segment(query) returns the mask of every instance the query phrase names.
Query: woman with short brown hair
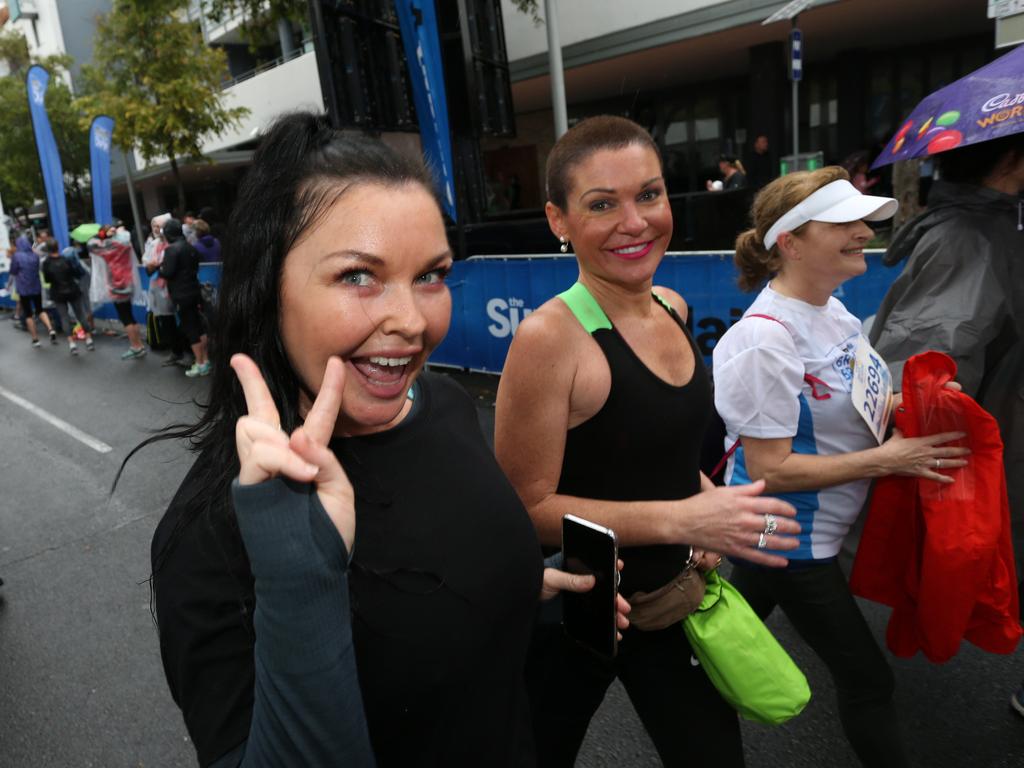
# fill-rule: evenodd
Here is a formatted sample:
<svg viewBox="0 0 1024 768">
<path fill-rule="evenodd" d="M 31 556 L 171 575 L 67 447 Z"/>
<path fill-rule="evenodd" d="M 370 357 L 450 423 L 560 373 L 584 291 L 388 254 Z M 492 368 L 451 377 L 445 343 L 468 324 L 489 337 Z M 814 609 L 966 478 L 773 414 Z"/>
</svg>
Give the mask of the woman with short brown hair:
<svg viewBox="0 0 1024 768">
<path fill-rule="evenodd" d="M 699 454 L 712 405 L 710 387 L 700 354 L 686 327 L 687 304 L 675 290 L 653 286 L 654 275 L 671 239 L 673 223 L 658 150 L 644 129 L 624 118 L 604 116 L 581 121 L 558 141 L 547 162 L 547 222 L 566 252 L 571 243 L 579 264 L 579 282 L 521 322 L 512 343 L 498 390 L 495 443 L 497 458 L 528 509 L 543 545 L 557 547 L 562 516 L 570 513 L 614 530 L 623 549 L 622 595 L 653 594 L 685 576 L 690 567 L 714 568 L 720 552 L 749 557 L 765 565 L 785 565 L 785 558 L 756 550 L 768 514 L 776 515 L 775 549 L 794 547 L 792 509 L 783 502 L 760 498 L 761 485 L 717 490 L 699 471 Z M 540 765 L 571 766 L 593 716 L 613 679 L 620 678 L 666 766 L 708 760 L 717 765 L 743 765 L 737 716 L 695 664 L 678 616 L 665 626 L 643 625 L 635 605 L 631 623 L 614 659 L 598 658 L 556 632 L 536 632 L 534 654 L 528 671 Z"/>
</svg>

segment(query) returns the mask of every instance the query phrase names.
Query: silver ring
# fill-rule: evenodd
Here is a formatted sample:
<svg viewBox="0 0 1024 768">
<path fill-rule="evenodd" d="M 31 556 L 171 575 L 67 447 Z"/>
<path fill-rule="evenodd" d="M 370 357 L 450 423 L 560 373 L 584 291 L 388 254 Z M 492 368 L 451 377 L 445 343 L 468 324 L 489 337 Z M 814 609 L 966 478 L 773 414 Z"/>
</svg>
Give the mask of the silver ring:
<svg viewBox="0 0 1024 768">
<path fill-rule="evenodd" d="M 757 544 L 757 549 L 762 549 L 766 548 L 767 540 L 767 535 L 763 532 L 759 534 L 759 538 Z"/>
<path fill-rule="evenodd" d="M 765 522 L 764 535 L 771 535 L 776 532 L 778 525 L 776 515 L 769 513 L 764 514 Z"/>
<path fill-rule="evenodd" d="M 940 469 L 942 465 L 941 460 L 940 458 L 936 458 L 935 461 L 935 469 Z"/>
<path fill-rule="evenodd" d="M 689 554 L 687 559 L 684 565 L 684 570 L 689 570 L 696 567 L 698 563 L 698 558 L 695 558 L 695 551 L 693 546 L 689 544 Z"/>
</svg>

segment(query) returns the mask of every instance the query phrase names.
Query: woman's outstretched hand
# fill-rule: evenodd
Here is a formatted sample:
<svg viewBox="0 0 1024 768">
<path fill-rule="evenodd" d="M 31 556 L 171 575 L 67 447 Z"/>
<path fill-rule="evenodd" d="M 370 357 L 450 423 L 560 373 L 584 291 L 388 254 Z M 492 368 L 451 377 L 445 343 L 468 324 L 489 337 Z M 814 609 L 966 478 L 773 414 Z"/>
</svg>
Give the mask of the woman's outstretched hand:
<svg viewBox="0 0 1024 768">
<path fill-rule="evenodd" d="M 236 353 L 229 361 L 243 389 L 248 414 L 239 419 L 236 426 L 236 444 L 240 465 L 239 484 L 254 485 L 279 476 L 302 482 L 315 483 L 319 500 L 350 551 L 354 543 L 355 529 L 355 510 L 353 489 L 337 458 L 328 446 L 341 407 L 345 376 L 344 365 L 338 357 L 331 357 L 328 361 L 319 392 L 302 425 L 288 435 L 282 430 L 277 409 L 259 369 L 250 357 Z"/>
<path fill-rule="evenodd" d="M 800 531 L 800 525 L 795 521 L 796 511 L 792 505 L 777 498 L 761 496 L 765 487 L 763 479 L 746 485 L 722 487 L 701 492 L 681 502 L 690 532 L 687 538 L 693 546 L 712 551 L 717 565 L 718 553 L 739 558 L 764 566 L 785 567 L 788 562 L 784 556 L 763 551 L 766 550 L 782 551 L 795 549 L 799 543 L 796 536 Z M 710 557 L 708 562 L 700 565 L 711 566 Z"/>
</svg>

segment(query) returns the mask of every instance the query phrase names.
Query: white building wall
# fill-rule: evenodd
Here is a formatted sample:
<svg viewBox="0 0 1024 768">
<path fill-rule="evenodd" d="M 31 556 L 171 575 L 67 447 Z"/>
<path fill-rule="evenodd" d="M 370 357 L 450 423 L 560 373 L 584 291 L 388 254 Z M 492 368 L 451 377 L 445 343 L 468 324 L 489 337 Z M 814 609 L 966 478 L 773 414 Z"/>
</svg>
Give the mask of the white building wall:
<svg viewBox="0 0 1024 768">
<path fill-rule="evenodd" d="M 323 110 L 323 101 L 317 68 L 315 53 L 310 51 L 278 66 L 237 83 L 225 90 L 225 107 L 245 106 L 251 113 L 236 127 L 219 136 L 207 138 L 201 146 L 204 154 L 230 149 L 237 145 L 254 139 L 277 115 L 290 110 L 305 108 Z M 155 158 L 147 165 L 136 150 L 135 163 L 140 170 L 167 162 L 166 158 Z"/>
<path fill-rule="evenodd" d="M 28 41 L 30 52 L 37 57 L 64 54 L 66 49 L 57 0 L 24 0 L 21 4 L 23 13 L 33 11 L 39 15 L 34 23 L 23 17 L 9 24 L 23 33 Z"/>
<path fill-rule="evenodd" d="M 204 143 L 204 152 L 208 153 L 227 148 L 254 138 L 254 133 L 263 130 L 277 115 L 290 110 L 306 108 L 323 111 L 323 100 L 315 54 L 311 51 L 273 68 L 233 85 L 225 91 L 227 107 L 246 106 L 251 112 L 237 128 Z"/>
<path fill-rule="evenodd" d="M 563 47 L 656 21 L 720 4 L 727 0 L 647 0 L 628 2 L 617 0 L 557 0 L 560 36 Z M 511 62 L 548 51 L 545 24 L 535 25 L 530 15 L 519 12 L 510 0 L 502 0 L 502 10 L 508 57 Z M 544 0 L 538 0 L 539 15 L 544 18 Z"/>
</svg>

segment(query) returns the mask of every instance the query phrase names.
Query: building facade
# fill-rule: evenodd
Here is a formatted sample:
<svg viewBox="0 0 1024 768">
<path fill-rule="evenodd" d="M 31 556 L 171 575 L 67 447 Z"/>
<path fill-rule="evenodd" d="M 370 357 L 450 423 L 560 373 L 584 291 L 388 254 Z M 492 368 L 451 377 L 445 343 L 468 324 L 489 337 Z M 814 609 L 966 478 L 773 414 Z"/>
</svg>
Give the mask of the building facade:
<svg viewBox="0 0 1024 768">
<path fill-rule="evenodd" d="M 789 22 L 760 23 L 786 4 L 783 0 L 646 0 L 634 3 L 605 0 L 557 0 L 570 124 L 590 114 L 611 113 L 629 117 L 649 129 L 662 151 L 667 181 L 677 209 L 675 249 L 726 246 L 749 208 L 749 196 L 729 201 L 705 193 L 705 182 L 717 175 L 717 160 L 722 153 L 749 159 L 755 137 L 767 136 L 772 168 L 792 150 L 793 114 L 788 67 Z M 393 0 L 310 0 L 307 19 L 278 24 L 276 37 L 256 47 L 244 36 L 238 19 L 212 20 L 195 0 L 188 9 L 208 44 L 225 50 L 228 66 L 222 91 L 229 106 L 247 106 L 250 114 L 234 129 L 203 141 L 207 162 L 181 164 L 190 209 L 211 206 L 225 218 L 261 131 L 281 112 L 299 108 L 326 109 L 339 127 L 372 131 L 392 143 L 418 152 L 417 124 Z M 542 215 L 544 162 L 555 140 L 543 0 L 537 0 L 539 23 L 509 0 L 437 0 L 460 213 L 457 250 L 461 253 L 550 251 L 550 235 Z M 816 0 L 797 20 L 803 35 L 804 59 L 797 114 L 800 152 L 820 152 L 826 162 L 840 163 L 855 153 L 875 154 L 921 97 L 995 58 L 994 23 L 983 0 Z M 94 15 L 109 9 L 110 0 L 7 0 L 21 15 L 11 22 L 22 29 L 38 53 L 70 52 L 80 64 L 91 56 Z M 145 220 L 175 205 L 175 184 L 165 159 L 146 162 L 136 155 L 132 174 Z M 116 166 L 113 188 L 117 215 L 130 219 L 126 173 Z"/>
<path fill-rule="evenodd" d="M 767 135 L 773 163 L 792 151 L 793 116 L 788 49 L 789 22 L 760 23 L 786 4 L 783 0 L 651 0 L 629 4 L 602 0 L 557 0 L 570 124 L 590 114 L 611 113 L 628 116 L 648 128 L 662 149 L 671 193 L 704 191 L 706 179 L 717 176 L 717 159 L 722 153 L 749 158 L 754 137 Z M 925 95 L 994 59 L 994 21 L 988 18 L 986 0 L 817 0 L 796 19 L 803 36 L 803 79 L 799 87 L 799 151 L 823 153 L 826 162 L 839 163 L 858 151 L 877 154 L 905 116 Z M 513 164 L 527 167 L 518 201 L 523 207 L 535 207 L 541 199 L 542 164 L 554 138 L 545 31 L 506 0 L 502 1 L 518 133 L 514 142 L 486 141 L 484 155 L 492 183 L 507 177 Z"/>
</svg>

